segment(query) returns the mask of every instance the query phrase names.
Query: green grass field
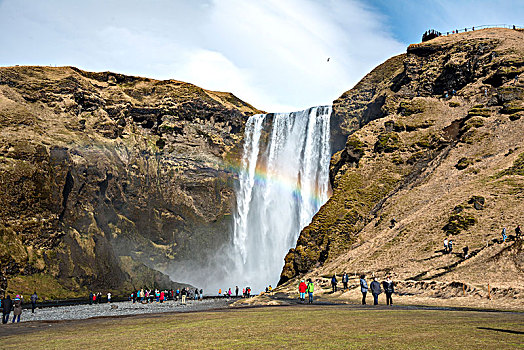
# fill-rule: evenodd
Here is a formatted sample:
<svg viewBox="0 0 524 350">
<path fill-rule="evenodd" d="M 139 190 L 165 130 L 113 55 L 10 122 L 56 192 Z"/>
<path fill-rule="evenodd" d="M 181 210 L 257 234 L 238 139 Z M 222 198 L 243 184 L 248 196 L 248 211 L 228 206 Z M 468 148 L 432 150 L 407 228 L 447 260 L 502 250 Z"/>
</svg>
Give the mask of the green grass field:
<svg viewBox="0 0 524 350">
<path fill-rule="evenodd" d="M 0 349 L 34 348 L 55 349 L 198 349 L 206 348 L 219 349 L 382 349 L 512 349 L 524 347 L 524 313 L 387 309 L 364 309 L 341 306 L 293 306 L 289 307 L 268 307 L 252 309 L 240 309 L 206 312 L 151 315 L 121 318 L 108 318 L 66 322 L 42 326 L 33 331 L 10 335 L 0 339 Z"/>
</svg>

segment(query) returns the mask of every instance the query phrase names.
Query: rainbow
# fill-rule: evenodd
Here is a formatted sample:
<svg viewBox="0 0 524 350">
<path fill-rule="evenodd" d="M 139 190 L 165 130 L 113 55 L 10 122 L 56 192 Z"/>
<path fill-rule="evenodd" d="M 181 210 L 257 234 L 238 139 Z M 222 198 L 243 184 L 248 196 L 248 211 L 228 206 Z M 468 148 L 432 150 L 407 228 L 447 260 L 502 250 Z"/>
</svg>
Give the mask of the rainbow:
<svg viewBox="0 0 524 350">
<path fill-rule="evenodd" d="M 298 180 L 294 177 L 277 173 L 268 169 L 265 164 L 260 164 L 260 161 L 256 167 L 254 177 L 255 185 L 261 187 L 272 186 L 285 193 L 291 193 L 294 200 L 296 201 L 300 201 L 304 199 L 308 200 L 313 207 L 318 208 L 325 203 L 326 198 L 322 198 L 322 190 L 317 186 L 306 188 L 303 187 L 299 178 Z M 230 162 L 224 163 L 222 168 L 227 171 L 237 173 L 239 176 L 245 174 L 248 170 L 239 162 Z M 331 187 L 328 188 L 328 198 L 332 195 Z M 305 195 L 309 198 L 304 198 Z"/>
</svg>

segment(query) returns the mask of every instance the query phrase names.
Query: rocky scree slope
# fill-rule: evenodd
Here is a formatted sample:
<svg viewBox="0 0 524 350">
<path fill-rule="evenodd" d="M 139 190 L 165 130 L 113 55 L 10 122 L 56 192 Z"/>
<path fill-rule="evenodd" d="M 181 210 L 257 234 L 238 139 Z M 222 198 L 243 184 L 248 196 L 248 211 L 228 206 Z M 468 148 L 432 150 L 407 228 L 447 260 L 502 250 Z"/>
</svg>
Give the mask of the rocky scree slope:
<svg viewBox="0 0 524 350">
<path fill-rule="evenodd" d="M 524 32 L 506 29 L 488 29 L 443 37 L 409 47 L 407 53 L 391 58 L 373 70 L 354 87 L 334 102 L 335 117 L 343 132 L 350 134 L 344 148 L 332 157 L 330 171 L 333 195 L 301 233 L 295 248 L 287 254 L 279 285 L 294 283 L 296 275 L 316 277 L 343 273 L 384 275 L 391 272 L 396 280 L 462 281 L 469 284 L 497 286 L 515 298 L 524 286 L 524 257 L 522 243 L 511 240 L 501 245 L 501 230 L 505 226 L 511 236 L 517 223 L 524 224 L 524 73 Z M 447 236 L 455 241 L 454 254 L 443 254 L 443 239 Z M 462 249 L 469 246 L 470 258 L 463 260 Z"/>
<path fill-rule="evenodd" d="M 166 276 L 149 268 L 161 269 L 170 260 L 199 259 L 226 239 L 231 211 L 234 203 L 232 183 L 234 175 L 228 171 L 227 160 L 236 158 L 246 117 L 259 111 L 228 93 L 208 91 L 187 83 L 172 80 L 162 81 L 110 73 L 90 73 L 71 67 L 0 67 L 0 260 L 1 288 L 29 294 L 35 289 L 49 297 L 71 296 L 91 290 L 120 290 L 150 286 L 167 286 L 170 282 Z"/>
</svg>

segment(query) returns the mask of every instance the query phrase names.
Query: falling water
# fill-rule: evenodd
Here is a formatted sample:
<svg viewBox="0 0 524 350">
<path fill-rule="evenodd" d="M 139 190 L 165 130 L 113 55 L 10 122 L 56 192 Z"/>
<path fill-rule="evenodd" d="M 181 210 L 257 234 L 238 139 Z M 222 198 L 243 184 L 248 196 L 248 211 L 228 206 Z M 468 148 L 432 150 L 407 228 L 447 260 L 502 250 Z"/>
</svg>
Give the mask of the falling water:
<svg viewBox="0 0 524 350">
<path fill-rule="evenodd" d="M 298 112 L 258 115 L 251 116 L 246 124 L 242 162 L 238 185 L 236 190 L 237 206 L 234 218 L 233 245 L 231 256 L 233 260 L 232 282 L 251 286 L 254 292 L 260 291 L 269 284 L 275 286 L 280 274 L 287 251 L 294 246 L 302 228 L 309 224 L 313 216 L 328 198 L 330 149 L 329 138 L 331 106 L 321 106 Z"/>
</svg>

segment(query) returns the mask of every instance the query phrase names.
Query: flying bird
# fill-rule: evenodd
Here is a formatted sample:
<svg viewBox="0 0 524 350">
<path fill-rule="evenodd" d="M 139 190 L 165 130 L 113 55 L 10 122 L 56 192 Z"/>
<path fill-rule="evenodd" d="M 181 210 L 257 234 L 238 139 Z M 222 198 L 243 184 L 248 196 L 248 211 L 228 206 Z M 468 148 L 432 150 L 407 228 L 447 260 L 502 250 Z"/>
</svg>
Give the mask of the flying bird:
<svg viewBox="0 0 524 350">
<path fill-rule="evenodd" d="M 328 58 L 327 61 L 328 63 L 330 60 L 330 58 Z"/>
</svg>

